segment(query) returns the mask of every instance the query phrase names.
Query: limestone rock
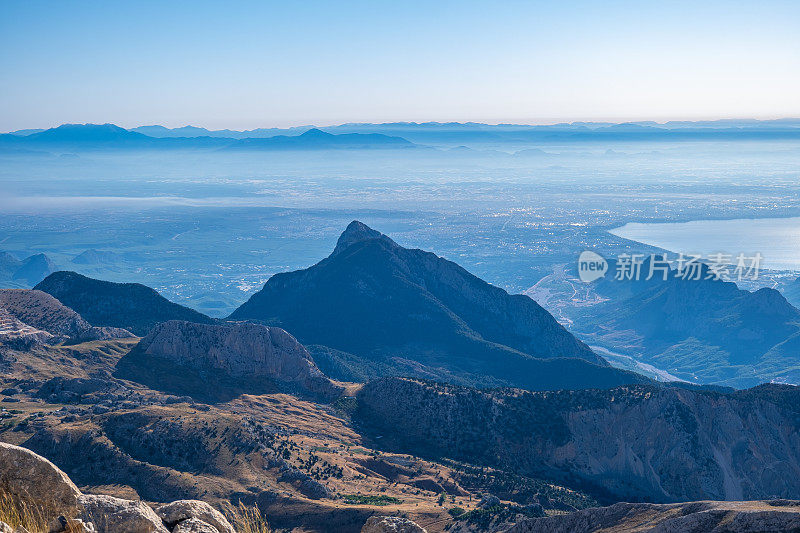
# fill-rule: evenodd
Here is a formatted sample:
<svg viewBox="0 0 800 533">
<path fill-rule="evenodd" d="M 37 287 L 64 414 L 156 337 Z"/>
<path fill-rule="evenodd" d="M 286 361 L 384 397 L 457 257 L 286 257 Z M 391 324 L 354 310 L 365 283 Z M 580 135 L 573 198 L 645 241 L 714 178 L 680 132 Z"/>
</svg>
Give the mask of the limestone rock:
<svg viewBox="0 0 800 533">
<path fill-rule="evenodd" d="M 65 473 L 48 460 L 25 448 L 0 442 L 0 483 L 13 497 L 35 502 L 46 516 L 56 516 L 60 515 L 73 516 L 77 513 L 78 507 L 79 490 Z"/>
<path fill-rule="evenodd" d="M 81 519 L 94 523 L 99 533 L 167 533 L 168 531 L 159 517 L 152 509 L 142 502 L 125 500 L 105 495 L 82 495 L 79 499 L 79 504 L 82 509 Z"/>
<path fill-rule="evenodd" d="M 337 396 L 341 389 L 332 383 L 318 368 L 307 350 L 291 335 L 280 328 L 248 323 L 239 323 L 220 325 L 194 323 L 173 320 L 156 325 L 150 333 L 140 341 L 135 350 L 146 355 L 160 358 L 175 364 L 206 370 L 234 377 L 265 378 L 296 385 L 314 393 L 329 396 Z"/>
<path fill-rule="evenodd" d="M 205 502 L 196 500 L 179 500 L 161 506 L 156 509 L 156 514 L 170 527 L 191 519 L 196 519 L 211 525 L 220 533 L 236 533 L 234 529 L 222 513 L 218 511 Z"/>
<path fill-rule="evenodd" d="M 172 533 L 219 533 L 218 529 L 204 521 L 194 518 L 190 518 L 178 523 L 172 531 Z"/>
<path fill-rule="evenodd" d="M 361 531 L 361 533 L 425 533 L 427 531 L 414 522 L 408 519 L 399 517 L 390 517 L 372 516 L 367 521 Z"/>
</svg>

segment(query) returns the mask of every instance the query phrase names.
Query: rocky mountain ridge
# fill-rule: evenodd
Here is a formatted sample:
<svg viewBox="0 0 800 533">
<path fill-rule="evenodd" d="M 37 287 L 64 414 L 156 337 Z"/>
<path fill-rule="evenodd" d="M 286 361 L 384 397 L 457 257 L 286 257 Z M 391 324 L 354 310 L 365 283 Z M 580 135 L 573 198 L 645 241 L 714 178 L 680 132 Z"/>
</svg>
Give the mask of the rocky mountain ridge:
<svg viewBox="0 0 800 533">
<path fill-rule="evenodd" d="M 556 517 L 524 519 L 504 533 L 592 533 L 596 532 L 613 533 L 766 533 L 792 532 L 800 530 L 800 502 L 783 500 L 769 501 L 723 502 L 704 501 L 669 505 L 620 503 L 606 508 L 594 508 Z"/>
<path fill-rule="evenodd" d="M 459 383 L 483 386 L 511 385 L 534 389 L 600 387 L 648 381 L 640 375 L 614 369 L 566 330 L 546 311 L 525 295 L 512 295 L 477 278 L 456 264 L 425 251 L 403 248 L 386 236 L 355 220 L 344 231 L 331 255 L 308 269 L 275 275 L 255 294 L 231 315 L 231 320 L 253 320 L 284 328 L 306 344 L 323 346 L 332 349 L 326 355 L 340 361 L 343 356 L 352 364 L 381 373 L 388 368 L 400 366 L 411 375 L 434 377 Z M 350 375 L 332 375 L 336 379 L 350 380 Z M 341 368 L 347 365 L 328 364 L 329 369 Z M 414 363 L 397 365 L 399 358 Z"/>
<path fill-rule="evenodd" d="M 404 378 L 386 378 L 368 383 L 358 393 L 357 419 L 366 424 L 388 449 L 432 457 L 446 457 L 499 467 L 529 475 L 571 482 L 608 501 L 634 501 L 669 502 L 705 499 L 733 500 L 795 497 L 800 489 L 800 389 L 791 386 L 771 385 L 727 394 L 670 387 L 644 386 L 621 387 L 604 391 L 527 392 L 513 389 L 485 391 Z"/>
<path fill-rule="evenodd" d="M 0 289 L 0 338 L 25 342 L 62 342 L 66 341 L 81 342 L 92 340 L 133 337 L 132 333 L 122 328 L 106 327 L 94 327 L 82 318 L 79 314 L 45 292 L 26 289 Z"/>
</svg>

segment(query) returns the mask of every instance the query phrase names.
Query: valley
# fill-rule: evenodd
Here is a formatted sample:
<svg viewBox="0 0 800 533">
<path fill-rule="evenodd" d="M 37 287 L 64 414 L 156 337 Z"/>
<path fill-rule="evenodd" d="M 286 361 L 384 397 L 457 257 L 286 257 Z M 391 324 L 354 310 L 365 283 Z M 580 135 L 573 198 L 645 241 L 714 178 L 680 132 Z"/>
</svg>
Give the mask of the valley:
<svg viewBox="0 0 800 533">
<path fill-rule="evenodd" d="M 15 189 L 14 206 L 0 213 L 0 349 L 2 412 L 0 440 L 35 452 L 59 466 L 84 495 L 145 502 L 153 510 L 185 499 L 208 502 L 237 525 L 244 513 L 263 513 L 274 531 L 368 532 L 373 521 L 389 520 L 434 532 L 569 530 L 586 521 L 620 533 L 632 524 L 685 520 L 699 531 L 710 521 L 791 524 L 800 487 L 797 396 L 800 313 L 794 272 L 767 269 L 760 280 L 734 284 L 703 280 L 691 285 L 672 274 L 664 282 L 582 282 L 577 278 L 576 257 L 588 248 L 611 260 L 623 253 L 660 253 L 664 250 L 613 234 L 628 222 L 682 222 L 703 217 L 796 216 L 800 189 L 789 179 L 796 163 L 783 143 L 751 145 L 734 158 L 735 148 L 612 140 L 613 152 L 572 140 L 564 146 L 548 140 L 544 156 L 522 141 L 517 152 L 462 151 L 456 164 L 448 146 L 364 151 L 359 137 L 339 139 L 313 132 L 305 139 L 247 142 L 211 155 L 205 140 L 191 154 L 172 148 L 85 149 L 88 144 L 54 145 L 80 153 L 72 159 L 2 153 L 1 182 Z M 696 181 L 690 162 L 721 177 L 711 185 Z M 302 162 L 289 152 L 312 140 L 326 146 L 303 150 Z M 53 195 L 40 201 L 44 184 Z"/>
<path fill-rule="evenodd" d="M 181 500 L 209 501 L 235 523 L 244 509 L 258 509 L 277 530 L 359 532 L 371 517 L 395 516 L 431 531 L 494 531 L 533 526 L 542 517 L 558 518 L 622 501 L 666 503 L 708 500 L 786 501 L 800 492 L 798 388 L 770 383 L 745 390 L 696 387 L 649 368 L 656 379 L 612 367 L 532 300 L 487 284 L 454 263 L 422 250 L 408 249 L 359 221 L 352 221 L 341 234 L 332 253 L 311 268 L 276 276 L 226 320 L 214 319 L 170 301 L 143 285 L 100 281 L 70 272 L 52 273 L 34 289 L 0 290 L 0 311 L 5 318 L 0 345 L 2 412 L 0 440 L 26 448 L 54 462 L 86 493 L 161 504 Z M 709 289 L 747 300 L 756 294 L 711 282 Z M 650 288 L 608 284 L 597 290 L 637 293 Z M 564 269 L 557 271 L 564 286 L 572 286 Z M 362 326 L 357 336 L 348 328 L 356 322 Z M 776 517 L 794 521 L 793 511 Z M 378 313 L 382 324 L 369 322 Z"/>
</svg>

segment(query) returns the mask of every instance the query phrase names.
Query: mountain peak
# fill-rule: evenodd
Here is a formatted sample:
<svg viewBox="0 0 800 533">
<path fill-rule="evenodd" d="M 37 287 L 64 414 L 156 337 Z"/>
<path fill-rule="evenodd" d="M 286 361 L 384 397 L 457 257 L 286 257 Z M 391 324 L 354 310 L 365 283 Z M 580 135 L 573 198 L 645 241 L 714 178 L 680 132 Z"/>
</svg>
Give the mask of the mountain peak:
<svg viewBox="0 0 800 533">
<path fill-rule="evenodd" d="M 352 245 L 356 243 L 368 240 L 384 238 L 390 240 L 388 237 L 357 220 L 353 220 L 347 227 L 338 239 L 337 243 L 332 255 L 335 255 Z"/>
<path fill-rule="evenodd" d="M 309 138 L 309 137 L 320 138 L 327 138 L 335 136 L 330 133 L 325 132 L 317 128 L 312 128 L 300 135 L 300 137 L 304 137 Z"/>
</svg>

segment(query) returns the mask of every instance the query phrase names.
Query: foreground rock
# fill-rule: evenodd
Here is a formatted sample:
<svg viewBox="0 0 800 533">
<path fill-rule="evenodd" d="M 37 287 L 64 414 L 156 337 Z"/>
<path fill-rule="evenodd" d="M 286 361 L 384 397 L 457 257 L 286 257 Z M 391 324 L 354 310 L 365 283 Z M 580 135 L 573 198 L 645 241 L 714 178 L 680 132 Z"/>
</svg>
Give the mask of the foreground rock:
<svg viewBox="0 0 800 533">
<path fill-rule="evenodd" d="M 56 516 L 60 515 L 73 516 L 78 513 L 78 500 L 81 494 L 79 490 L 65 473 L 48 460 L 24 448 L 0 442 L 0 485 L 10 494 L 27 502 L 32 502 L 39 506 L 46 516 Z"/>
<path fill-rule="evenodd" d="M 399 517 L 387 517 L 373 516 L 368 519 L 360 533 L 425 533 L 427 531 L 414 522 L 408 519 Z"/>
<path fill-rule="evenodd" d="M 131 501 L 104 495 L 82 495 L 79 500 L 83 519 L 94 524 L 99 533 L 167 533 L 167 529 L 160 518 L 152 509 L 142 502 Z"/>
<path fill-rule="evenodd" d="M 218 529 L 205 522 L 194 518 L 189 519 L 181 522 L 173 529 L 173 533 L 218 533 Z"/>
<path fill-rule="evenodd" d="M 105 495 L 82 494 L 66 474 L 48 460 L 24 448 L 0 442 L 0 485 L 12 501 L 23 503 L 36 510 L 36 514 L 48 524 L 49 533 L 179 533 L 237 533 L 224 516 L 205 502 L 192 500 L 181 500 L 160 506 L 157 512 L 141 501 L 132 501 Z M 0 522 L 0 533 L 21 533 L 25 531 L 22 525 L 15 530 L 7 524 Z"/>
<path fill-rule="evenodd" d="M 588 509 L 556 517 L 527 519 L 508 529 L 505 533 L 571 533 L 575 532 L 634 533 L 773 533 L 796 531 L 800 530 L 800 501 L 775 500 L 771 501 L 736 502 L 696 502 L 664 505 L 619 503 L 608 507 Z"/>
<path fill-rule="evenodd" d="M 218 511 L 205 502 L 194 500 L 180 500 L 161 506 L 156 509 L 156 514 L 169 526 L 174 526 L 185 521 L 194 519 L 194 521 L 200 520 L 214 527 L 220 533 L 236 533 L 234 529 L 223 515 Z"/>
</svg>

